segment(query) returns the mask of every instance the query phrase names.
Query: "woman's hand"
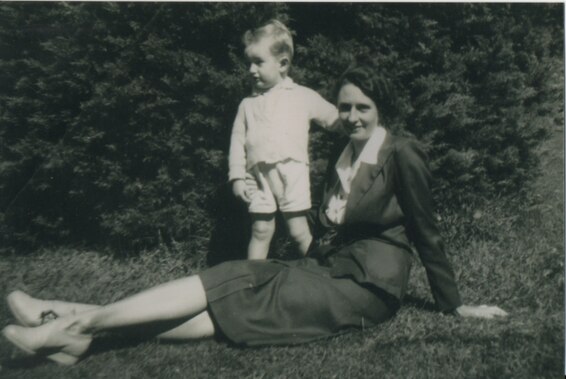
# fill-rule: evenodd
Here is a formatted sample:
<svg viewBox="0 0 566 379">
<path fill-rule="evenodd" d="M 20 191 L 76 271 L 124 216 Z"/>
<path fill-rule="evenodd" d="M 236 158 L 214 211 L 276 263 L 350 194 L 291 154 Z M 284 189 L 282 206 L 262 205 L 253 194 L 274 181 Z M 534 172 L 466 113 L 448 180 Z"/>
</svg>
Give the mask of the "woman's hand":
<svg viewBox="0 0 566 379">
<path fill-rule="evenodd" d="M 491 319 L 495 317 L 505 317 L 509 314 L 497 306 L 479 305 L 481 306 L 461 305 L 455 311 L 457 315 L 464 317 L 470 317 Z"/>
</svg>

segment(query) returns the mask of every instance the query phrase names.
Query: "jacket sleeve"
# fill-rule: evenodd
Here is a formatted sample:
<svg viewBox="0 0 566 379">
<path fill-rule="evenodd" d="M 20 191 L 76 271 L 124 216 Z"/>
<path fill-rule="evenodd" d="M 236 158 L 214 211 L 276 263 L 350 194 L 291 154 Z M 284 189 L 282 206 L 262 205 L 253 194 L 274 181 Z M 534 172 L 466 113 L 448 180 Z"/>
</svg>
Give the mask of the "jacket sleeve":
<svg viewBox="0 0 566 379">
<path fill-rule="evenodd" d="M 244 112 L 243 101 L 239 107 L 233 126 L 231 137 L 229 155 L 229 181 L 237 179 L 244 179 L 246 175 L 246 153 L 245 149 L 246 131 L 245 114 Z"/>
<path fill-rule="evenodd" d="M 416 248 L 420 258 L 425 268 L 430 287 L 437 306 L 442 311 L 451 311 L 462 304 L 452 268 L 446 257 L 442 240 L 433 215 L 432 199 L 430 187 L 431 183 L 431 177 L 427 162 L 426 155 L 416 142 L 408 140 L 396 150 L 397 193 L 400 206 L 407 219 L 407 229 L 409 236 Z"/>
</svg>

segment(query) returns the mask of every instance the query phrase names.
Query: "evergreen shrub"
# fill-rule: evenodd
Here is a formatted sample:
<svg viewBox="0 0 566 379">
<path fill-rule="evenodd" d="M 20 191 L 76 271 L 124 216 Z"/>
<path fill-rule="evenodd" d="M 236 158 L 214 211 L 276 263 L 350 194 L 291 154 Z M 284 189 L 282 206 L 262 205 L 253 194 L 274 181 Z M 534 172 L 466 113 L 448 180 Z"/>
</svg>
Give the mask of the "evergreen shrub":
<svg viewBox="0 0 566 379">
<path fill-rule="evenodd" d="M 296 55 L 292 75 L 295 81 L 315 89 L 332 102 L 334 80 L 357 56 L 369 57 L 388 74 L 394 87 L 397 111 L 385 125 L 397 132 L 415 135 L 426 146 L 435 178 L 435 195 L 444 207 L 460 207 L 478 199 L 509 195 L 526 186 L 536 172 L 536 148 L 550 130 L 563 122 L 562 71 L 563 22 L 561 4 L 401 4 L 89 3 L 5 3 L 0 5 L 0 230 L 2 250 L 33 248 L 47 244 L 75 244 L 111 248 L 121 253 L 162 243 L 184 242 L 187 254 L 204 251 L 213 235 L 245 223 L 245 210 L 234 204 L 227 186 L 227 153 L 232 122 L 240 100 L 249 93 L 246 64 L 240 38 L 244 31 L 275 17 L 287 23 L 296 33 Z M 311 168 L 314 195 L 318 193 L 329 154 L 343 139 L 314 126 L 311 135 Z"/>
</svg>

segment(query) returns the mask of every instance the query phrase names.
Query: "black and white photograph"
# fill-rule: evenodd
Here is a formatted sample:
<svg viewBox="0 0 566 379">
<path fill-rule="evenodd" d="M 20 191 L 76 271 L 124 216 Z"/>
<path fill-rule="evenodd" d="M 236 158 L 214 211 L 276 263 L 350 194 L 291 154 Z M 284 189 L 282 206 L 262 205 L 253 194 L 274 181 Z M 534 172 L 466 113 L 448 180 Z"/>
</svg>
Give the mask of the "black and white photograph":
<svg viewBox="0 0 566 379">
<path fill-rule="evenodd" d="M 216 2 L 0 1 L 0 377 L 8 379 L 171 378 L 548 378 L 565 376 L 564 142 L 564 4 L 504 2 Z"/>
</svg>

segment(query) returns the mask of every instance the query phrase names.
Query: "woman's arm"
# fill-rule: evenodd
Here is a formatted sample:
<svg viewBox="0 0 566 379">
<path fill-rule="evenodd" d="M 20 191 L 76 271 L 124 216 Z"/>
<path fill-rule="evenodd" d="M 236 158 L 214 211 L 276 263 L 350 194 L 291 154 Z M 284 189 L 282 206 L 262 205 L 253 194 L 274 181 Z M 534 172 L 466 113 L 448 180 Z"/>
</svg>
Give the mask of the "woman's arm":
<svg viewBox="0 0 566 379">
<path fill-rule="evenodd" d="M 477 306 L 463 305 L 457 287 L 453 271 L 444 251 L 443 243 L 433 215 L 430 172 L 426 163 L 427 159 L 426 155 L 417 142 L 409 140 L 398 148 L 396 152 L 397 179 L 399 203 L 407 219 L 408 233 L 416 248 L 426 271 L 431 290 L 436 303 L 441 311 L 452 311 L 459 316 L 466 317 L 492 318 L 498 316 L 507 316 L 507 313 L 498 307 L 483 305 Z"/>
<path fill-rule="evenodd" d="M 424 152 L 418 145 L 416 141 L 406 140 L 397 148 L 395 155 L 397 182 L 397 193 L 399 204 L 406 217 L 407 231 L 411 240 L 415 246 L 426 271 L 427 276 L 435 302 L 441 311 L 453 311 L 462 304 L 455 280 L 452 268 L 446 257 L 442 240 L 434 218 L 432 205 L 431 186 L 431 176 L 426 161 L 426 156 Z"/>
</svg>

